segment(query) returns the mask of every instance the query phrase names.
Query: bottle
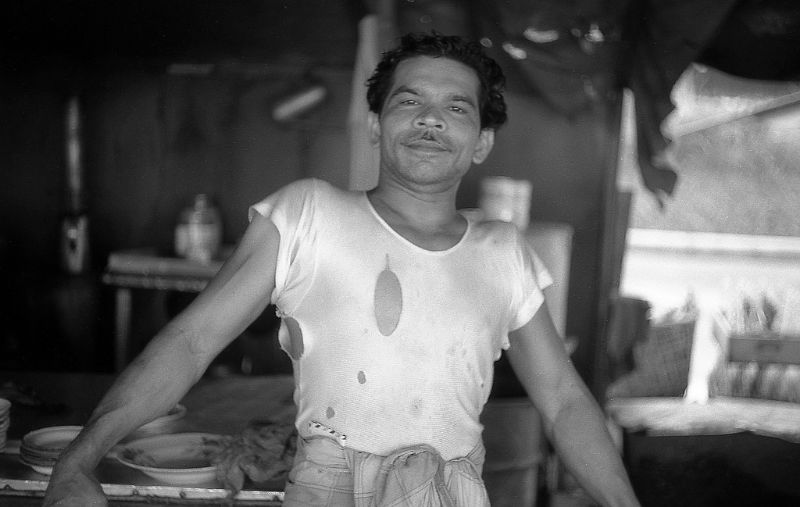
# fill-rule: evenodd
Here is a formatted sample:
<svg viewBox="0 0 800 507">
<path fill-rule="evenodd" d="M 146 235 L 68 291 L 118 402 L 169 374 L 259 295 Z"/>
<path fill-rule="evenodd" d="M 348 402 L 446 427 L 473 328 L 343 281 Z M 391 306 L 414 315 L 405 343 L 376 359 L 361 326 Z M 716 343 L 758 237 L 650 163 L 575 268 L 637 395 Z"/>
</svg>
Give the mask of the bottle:
<svg viewBox="0 0 800 507">
<path fill-rule="evenodd" d="M 61 266 L 69 275 L 78 275 L 86 273 L 90 267 L 89 228 L 89 219 L 86 208 L 86 192 L 84 183 L 83 142 L 82 115 L 80 99 L 76 96 L 71 96 L 67 103 L 65 118 L 65 132 L 66 186 L 66 198 L 67 209 L 62 218 L 60 242 Z"/>
<path fill-rule="evenodd" d="M 217 257 L 221 246 L 222 234 L 221 216 L 218 210 L 212 203 L 207 194 L 197 194 L 194 198 L 193 205 L 182 210 L 175 232 L 175 250 L 177 255 L 199 263 L 206 264 Z"/>
</svg>

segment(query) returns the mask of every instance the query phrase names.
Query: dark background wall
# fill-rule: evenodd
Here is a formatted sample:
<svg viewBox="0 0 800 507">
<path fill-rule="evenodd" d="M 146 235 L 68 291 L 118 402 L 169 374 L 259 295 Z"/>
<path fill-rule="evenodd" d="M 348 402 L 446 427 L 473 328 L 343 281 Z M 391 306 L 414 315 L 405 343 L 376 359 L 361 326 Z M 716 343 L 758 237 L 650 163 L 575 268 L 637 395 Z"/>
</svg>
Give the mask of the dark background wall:
<svg viewBox="0 0 800 507">
<path fill-rule="evenodd" d="M 114 294 L 98 280 L 111 250 L 152 245 L 168 252 L 177 215 L 196 192 L 210 192 L 222 210 L 226 243 L 234 243 L 245 229 L 247 206 L 297 177 L 316 176 L 346 187 L 349 144 L 346 131 L 352 67 L 357 41 L 356 23 L 364 12 L 358 4 L 306 0 L 301 2 L 181 2 L 94 6 L 71 3 L 27 3 L 6 19 L 0 98 L 0 147 L 3 183 L 0 187 L 0 271 L 6 282 L 0 317 L 3 366 L 107 370 L 110 366 Z M 568 222 L 575 228 L 567 332 L 581 340 L 574 362 L 588 379 L 591 375 L 597 327 L 606 178 L 615 161 L 617 103 L 606 100 L 569 117 L 549 108 L 533 95 L 510 92 L 508 97 L 511 121 L 499 133 L 493 155 L 466 178 L 459 198 L 462 206 L 476 206 L 480 178 L 487 175 L 505 175 L 533 181 L 532 220 Z M 67 98 L 75 93 L 83 103 L 85 162 L 92 268 L 86 277 L 66 277 L 58 267 L 60 224 L 65 208 L 64 110 Z M 296 121 L 277 124 L 270 116 L 271 106 L 309 73 L 326 84 L 330 94 L 322 106 Z M 136 336 L 145 341 L 163 322 L 162 295 L 137 294 Z M 213 72 L 175 73 L 171 63 L 214 63 Z"/>
</svg>

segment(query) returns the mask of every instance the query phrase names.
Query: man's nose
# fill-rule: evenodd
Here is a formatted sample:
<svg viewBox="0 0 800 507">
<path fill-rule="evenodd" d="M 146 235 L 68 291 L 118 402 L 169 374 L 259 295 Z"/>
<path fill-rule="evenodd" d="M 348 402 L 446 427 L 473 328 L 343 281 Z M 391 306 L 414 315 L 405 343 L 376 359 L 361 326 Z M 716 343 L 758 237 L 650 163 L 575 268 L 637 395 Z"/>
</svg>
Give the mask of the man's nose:
<svg viewBox="0 0 800 507">
<path fill-rule="evenodd" d="M 420 113 L 415 122 L 415 126 L 419 128 L 443 130 L 445 127 L 445 123 L 439 111 L 431 107 Z"/>
</svg>

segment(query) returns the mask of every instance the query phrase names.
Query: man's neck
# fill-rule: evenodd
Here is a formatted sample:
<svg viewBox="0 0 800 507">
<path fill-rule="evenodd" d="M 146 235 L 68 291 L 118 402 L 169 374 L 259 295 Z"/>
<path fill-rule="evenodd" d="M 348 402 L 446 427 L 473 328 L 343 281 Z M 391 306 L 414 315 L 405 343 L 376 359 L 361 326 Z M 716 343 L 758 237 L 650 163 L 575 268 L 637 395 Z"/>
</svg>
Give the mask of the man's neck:
<svg viewBox="0 0 800 507">
<path fill-rule="evenodd" d="M 466 221 L 457 211 L 455 205 L 455 196 L 458 186 L 438 192 L 416 191 L 383 182 L 367 194 L 373 207 L 383 220 L 402 236 L 421 247 L 431 250 L 442 250 L 452 247 L 461 239 L 466 227 Z"/>
</svg>

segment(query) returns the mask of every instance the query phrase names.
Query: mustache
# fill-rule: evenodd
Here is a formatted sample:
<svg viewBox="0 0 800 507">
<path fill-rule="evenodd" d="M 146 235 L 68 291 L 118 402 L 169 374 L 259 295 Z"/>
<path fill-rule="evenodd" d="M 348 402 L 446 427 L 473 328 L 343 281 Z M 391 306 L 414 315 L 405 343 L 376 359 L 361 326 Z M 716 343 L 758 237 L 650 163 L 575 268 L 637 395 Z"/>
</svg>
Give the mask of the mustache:
<svg viewBox="0 0 800 507">
<path fill-rule="evenodd" d="M 446 148 L 447 144 L 445 139 L 434 131 L 430 129 L 421 132 L 410 135 L 408 137 L 406 140 L 407 143 L 421 142 L 432 142 L 440 145 Z"/>
</svg>

